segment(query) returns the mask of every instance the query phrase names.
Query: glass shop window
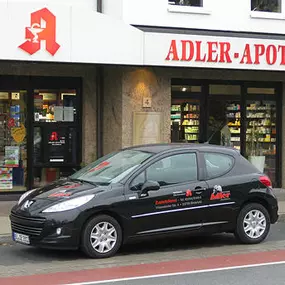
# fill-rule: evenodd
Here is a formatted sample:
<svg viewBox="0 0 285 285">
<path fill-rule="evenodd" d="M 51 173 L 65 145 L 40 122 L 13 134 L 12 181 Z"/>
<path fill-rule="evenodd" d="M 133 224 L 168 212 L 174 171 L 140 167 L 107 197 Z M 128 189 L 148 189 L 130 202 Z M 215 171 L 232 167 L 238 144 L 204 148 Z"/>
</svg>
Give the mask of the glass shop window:
<svg viewBox="0 0 285 285">
<path fill-rule="evenodd" d="M 34 90 L 34 122 L 75 122 L 77 115 L 77 97 L 76 90 Z"/>
</svg>

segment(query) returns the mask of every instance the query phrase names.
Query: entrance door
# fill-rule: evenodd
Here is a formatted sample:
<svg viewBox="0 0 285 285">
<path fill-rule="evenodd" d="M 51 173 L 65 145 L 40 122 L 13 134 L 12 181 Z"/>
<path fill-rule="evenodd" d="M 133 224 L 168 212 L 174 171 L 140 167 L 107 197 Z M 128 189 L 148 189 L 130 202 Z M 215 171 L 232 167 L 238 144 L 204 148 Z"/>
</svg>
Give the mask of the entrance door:
<svg viewBox="0 0 285 285">
<path fill-rule="evenodd" d="M 171 118 L 171 128 L 172 142 L 183 142 L 196 143 L 204 139 L 204 119 L 203 115 L 205 112 L 205 108 L 203 90 L 202 86 L 196 85 L 178 85 L 172 85 L 172 95 Z"/>
<path fill-rule="evenodd" d="M 33 150 L 33 187 L 40 187 L 59 179 L 71 175 L 79 167 L 80 155 L 80 143 L 81 137 L 79 132 L 80 120 L 79 114 L 78 93 L 76 89 L 64 89 L 60 88 L 54 89 L 43 89 L 34 89 L 34 105 L 33 128 L 33 139 L 34 143 Z"/>
<path fill-rule="evenodd" d="M 211 144 L 229 146 L 233 147 L 239 150 L 241 149 L 241 89 L 240 85 L 222 85 L 212 84 L 209 86 L 208 107 L 208 114 L 209 114 L 207 130 L 207 140 Z"/>
</svg>

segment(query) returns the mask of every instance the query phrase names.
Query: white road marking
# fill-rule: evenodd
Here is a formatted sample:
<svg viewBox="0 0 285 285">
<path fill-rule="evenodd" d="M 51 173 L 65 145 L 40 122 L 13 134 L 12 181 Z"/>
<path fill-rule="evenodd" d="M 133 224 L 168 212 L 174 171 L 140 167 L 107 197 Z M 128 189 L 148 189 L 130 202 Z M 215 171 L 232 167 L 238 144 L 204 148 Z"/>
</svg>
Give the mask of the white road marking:
<svg viewBox="0 0 285 285">
<path fill-rule="evenodd" d="M 75 283 L 61 284 L 64 285 L 89 285 L 104 284 L 112 282 L 118 282 L 135 280 L 146 279 L 159 278 L 173 276 L 184 275 L 195 274 L 213 272 L 227 270 L 233 270 L 238 269 L 251 268 L 265 266 L 280 265 L 285 264 L 285 261 L 282 261 L 278 262 L 273 262 L 256 264 L 244 265 L 228 267 L 223 267 L 210 269 L 200 270 L 195 270 L 191 271 L 181 272 L 162 274 L 143 276 L 124 278 L 113 279 L 98 281 L 83 282 L 79 283 Z"/>
</svg>

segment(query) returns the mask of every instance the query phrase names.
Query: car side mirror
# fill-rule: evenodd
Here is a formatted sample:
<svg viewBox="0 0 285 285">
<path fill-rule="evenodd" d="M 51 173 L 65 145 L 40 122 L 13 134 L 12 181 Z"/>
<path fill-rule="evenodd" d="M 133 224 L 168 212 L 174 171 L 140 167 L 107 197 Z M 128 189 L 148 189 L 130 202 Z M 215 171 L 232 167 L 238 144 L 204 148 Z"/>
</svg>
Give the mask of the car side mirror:
<svg viewBox="0 0 285 285">
<path fill-rule="evenodd" d="M 160 184 L 156 181 L 146 181 L 143 185 L 141 191 L 141 197 L 145 197 L 149 191 L 156 191 L 160 189 Z"/>
</svg>

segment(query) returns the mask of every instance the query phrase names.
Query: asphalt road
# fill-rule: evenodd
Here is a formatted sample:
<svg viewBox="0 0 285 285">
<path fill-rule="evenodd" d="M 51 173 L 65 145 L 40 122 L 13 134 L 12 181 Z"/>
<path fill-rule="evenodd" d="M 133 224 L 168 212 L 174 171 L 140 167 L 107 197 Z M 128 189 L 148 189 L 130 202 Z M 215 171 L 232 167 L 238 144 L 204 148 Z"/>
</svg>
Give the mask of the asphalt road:
<svg viewBox="0 0 285 285">
<path fill-rule="evenodd" d="M 257 247 L 261 248 L 269 243 L 281 241 L 285 241 L 285 223 L 281 222 L 271 226 L 271 230 L 268 237 L 265 242 L 253 246 L 239 245 L 232 234 L 219 234 L 210 236 L 188 237 L 161 239 L 153 241 L 144 241 L 126 245 L 123 247 L 117 255 L 116 260 L 124 258 L 130 258 L 134 261 L 142 255 L 149 254 L 159 255 L 161 253 L 167 253 L 170 255 L 175 254 L 175 252 L 191 250 L 193 257 L 202 257 L 200 256 L 195 256 L 195 252 L 209 251 L 221 247 L 226 248 L 228 247 L 233 249 L 233 254 L 235 246 L 242 247 Z M 0 243 L 0 266 L 20 265 L 27 262 L 32 264 L 33 263 L 57 261 L 63 261 L 81 260 L 82 262 L 90 260 L 78 251 L 61 251 L 40 249 L 17 244 L 10 240 L 6 240 L 1 242 Z"/>
<path fill-rule="evenodd" d="M 0 240 L 0 285 L 1 283 L 1 277 L 23 276 L 37 274 L 51 274 L 63 272 L 67 272 L 108 268 L 110 269 L 121 266 L 132 266 L 138 264 L 143 267 L 146 264 L 158 263 L 172 261 L 180 261 L 192 259 L 205 259 L 217 256 L 228 256 L 238 254 L 244 254 L 284 250 L 285 246 L 285 223 L 278 223 L 272 226 L 271 231 L 266 241 L 257 245 L 248 245 L 238 244 L 232 234 L 222 234 L 205 237 L 188 237 L 167 239 L 131 244 L 124 246 L 116 256 L 111 258 L 94 260 L 86 258 L 83 254 L 78 251 L 59 251 L 38 249 L 20 245 L 8 240 Z M 244 284 L 253 284 L 251 283 L 241 283 Z M 192 282 L 187 284 L 193 284 Z M 274 284 L 269 282 L 268 284 Z"/>
<path fill-rule="evenodd" d="M 186 274 L 172 275 L 164 277 L 148 278 L 144 278 L 114 282 L 99 282 L 89 283 L 89 285 L 151 285 L 198 285 L 238 285 L 242 284 L 247 285 L 283 285 L 285 278 L 285 264 L 278 265 L 274 265 L 255 267 L 244 268 L 240 269 L 222 270 L 210 272 Z"/>
</svg>

